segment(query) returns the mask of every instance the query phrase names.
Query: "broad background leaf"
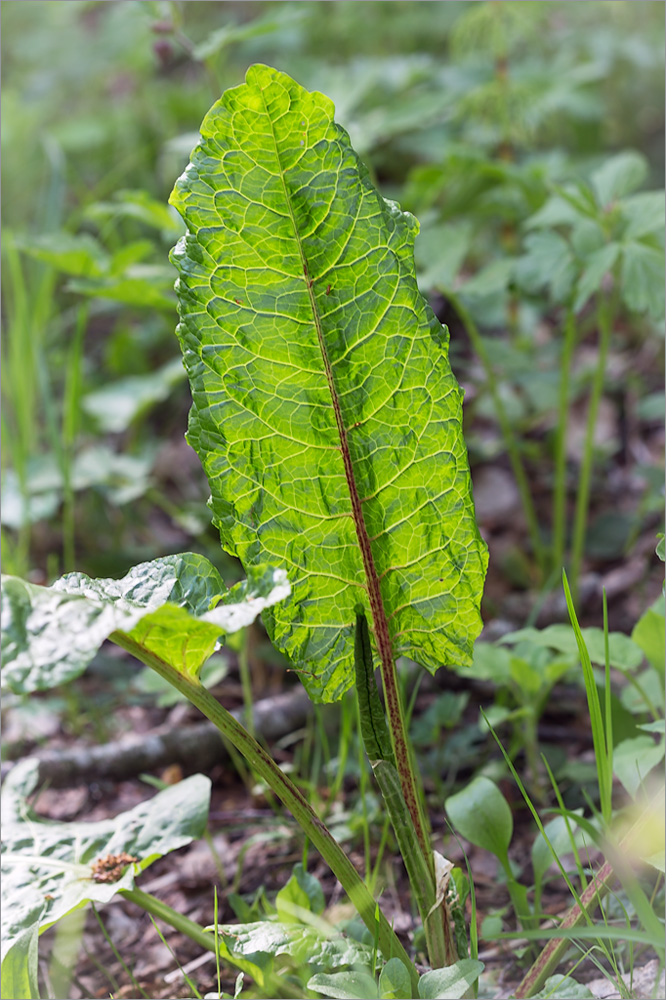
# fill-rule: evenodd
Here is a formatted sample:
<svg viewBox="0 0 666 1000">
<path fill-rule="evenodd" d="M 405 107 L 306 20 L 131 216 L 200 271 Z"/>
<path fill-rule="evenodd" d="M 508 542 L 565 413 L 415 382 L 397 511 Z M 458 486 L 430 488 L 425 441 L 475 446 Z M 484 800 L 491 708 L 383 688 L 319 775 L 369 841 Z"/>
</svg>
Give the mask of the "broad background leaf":
<svg viewBox="0 0 666 1000">
<path fill-rule="evenodd" d="M 410 656 L 434 672 L 442 663 L 468 663 L 480 625 L 479 605 L 487 557 L 475 523 L 466 453 L 461 426 L 461 393 L 447 360 L 447 334 L 419 293 L 414 273 L 413 246 L 418 227 L 414 218 L 378 195 L 342 128 L 333 122 L 334 105 L 323 94 L 308 92 L 284 74 L 260 65 L 249 68 L 245 84 L 226 92 L 202 123 L 202 139 L 170 199 L 189 228 L 171 256 L 179 271 L 180 338 L 193 395 L 188 437 L 202 460 L 212 491 L 211 506 L 226 550 L 238 556 L 248 572 L 267 564 L 285 568 L 294 589 L 290 600 L 263 615 L 272 641 L 293 661 L 313 699 L 335 701 L 353 683 L 353 627 L 358 603 L 369 613 L 368 578 L 355 529 L 349 480 L 358 494 L 395 654 Z M 350 460 L 346 470 L 342 447 L 346 439 Z"/>
</svg>

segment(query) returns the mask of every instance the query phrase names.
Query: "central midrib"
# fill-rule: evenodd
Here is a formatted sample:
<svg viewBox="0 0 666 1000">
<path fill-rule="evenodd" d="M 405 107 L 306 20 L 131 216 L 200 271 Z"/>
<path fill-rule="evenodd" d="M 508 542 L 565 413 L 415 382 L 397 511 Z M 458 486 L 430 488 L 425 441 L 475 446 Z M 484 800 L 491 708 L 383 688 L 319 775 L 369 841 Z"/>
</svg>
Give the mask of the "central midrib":
<svg viewBox="0 0 666 1000">
<path fill-rule="evenodd" d="M 353 521 L 362 558 L 381 669 L 390 733 L 403 793 L 425 856 L 429 858 L 429 848 L 426 842 L 407 743 L 389 627 L 381 592 L 381 587 L 373 556 L 371 543 L 364 520 L 362 506 L 355 480 L 352 459 L 333 372 L 327 352 L 321 319 L 313 290 L 313 280 L 310 274 L 282 164 L 277 140 L 270 115 L 264 99 L 265 113 L 270 124 L 283 191 L 302 265 L 303 275 L 322 358 L 340 442 L 340 448 L 351 504 Z"/>
</svg>

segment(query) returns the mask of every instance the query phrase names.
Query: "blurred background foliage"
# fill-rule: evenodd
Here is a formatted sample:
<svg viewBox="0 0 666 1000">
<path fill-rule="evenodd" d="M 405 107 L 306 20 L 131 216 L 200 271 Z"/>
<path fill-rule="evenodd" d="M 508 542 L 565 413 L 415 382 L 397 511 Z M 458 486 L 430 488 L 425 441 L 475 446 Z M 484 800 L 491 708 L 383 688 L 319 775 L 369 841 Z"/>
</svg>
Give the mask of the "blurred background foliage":
<svg viewBox="0 0 666 1000">
<path fill-rule="evenodd" d="M 174 273 L 166 256 L 182 230 L 166 199 L 196 140 L 198 123 L 223 90 L 241 82 L 248 64 L 265 61 L 334 99 L 338 115 L 383 194 L 418 215 L 417 266 L 422 289 L 452 331 L 452 364 L 466 390 L 466 422 L 475 482 L 496 463 L 518 481 L 523 510 L 516 515 L 517 544 L 495 564 L 524 586 L 541 582 L 563 554 L 567 496 L 576 489 L 586 450 L 575 437 L 600 370 L 599 398 L 618 399 L 623 421 L 594 419 L 596 469 L 587 491 L 607 524 L 584 535 L 593 558 L 618 558 L 659 515 L 662 477 L 650 434 L 663 418 L 663 338 L 664 4 L 649 2 L 287 2 L 5 1 L 2 6 L 3 530 L 3 570 L 44 582 L 73 567 L 95 575 L 119 575 L 138 560 L 186 549 L 206 552 L 231 583 L 239 570 L 221 552 L 204 505 L 209 491 L 196 458 L 183 441 L 190 399 L 175 339 Z M 609 463 L 623 458 L 623 427 L 637 428 L 630 463 L 640 469 L 630 510 L 622 511 L 609 493 Z M 613 300 L 605 353 L 598 305 Z M 560 524 L 550 494 L 560 481 Z M 565 337 L 566 315 L 576 319 Z"/>
</svg>

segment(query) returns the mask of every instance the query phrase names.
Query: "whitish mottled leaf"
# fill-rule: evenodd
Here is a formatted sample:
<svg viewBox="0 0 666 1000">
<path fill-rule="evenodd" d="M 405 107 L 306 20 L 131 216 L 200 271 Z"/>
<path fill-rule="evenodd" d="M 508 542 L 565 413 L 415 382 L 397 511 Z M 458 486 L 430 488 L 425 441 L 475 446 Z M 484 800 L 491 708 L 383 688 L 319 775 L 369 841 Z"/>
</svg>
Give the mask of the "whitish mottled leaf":
<svg viewBox="0 0 666 1000">
<path fill-rule="evenodd" d="M 412 256 L 417 221 L 377 194 L 325 95 L 307 92 L 287 76 L 264 66 L 253 66 L 244 85 L 227 91 L 202 122 L 202 139 L 171 198 L 187 223 L 188 234 L 174 249 L 181 319 L 179 334 L 194 398 L 188 437 L 201 458 L 211 486 L 213 512 L 225 549 L 239 556 L 248 573 L 265 563 L 285 568 L 293 585 L 292 599 L 263 616 L 273 642 L 292 660 L 315 700 L 336 700 L 352 684 L 355 607 L 360 604 L 377 631 L 379 617 L 386 616 L 394 655 L 408 655 L 434 672 L 442 663 L 467 663 L 480 626 L 479 605 L 487 554 L 475 524 L 466 452 L 461 429 L 461 393 L 447 361 L 447 334 L 417 290 Z"/>
<path fill-rule="evenodd" d="M 105 640 L 115 635 L 131 639 L 138 657 L 143 649 L 193 677 L 212 653 L 221 635 L 234 632 L 250 623 L 269 604 L 290 594 L 283 571 L 266 571 L 264 576 L 250 582 L 246 581 L 227 591 L 216 569 L 202 555 L 186 553 L 139 564 L 120 580 L 106 579 L 96 580 L 79 573 L 68 574 L 46 589 L 13 577 L 2 578 L 2 684 L 19 693 L 47 689 L 80 675 Z"/>
<path fill-rule="evenodd" d="M 69 912 L 91 900 L 106 904 L 119 890 L 133 888 L 135 876 L 160 857 L 202 835 L 207 822 L 211 781 L 203 775 L 195 775 L 159 793 L 151 799 L 112 819 L 91 823 L 56 823 L 40 819 L 31 809 L 25 799 L 35 790 L 39 761 L 28 757 L 14 767 L 5 781 L 2 797 L 2 951 L 3 956 L 29 926 L 38 925 L 42 931 Z M 102 873 L 110 874 L 114 881 L 98 881 Z M 135 858 L 136 862 L 121 861 L 123 854 Z M 95 864 L 105 859 L 107 867 Z M 115 867 L 110 861 L 119 859 Z"/>
<path fill-rule="evenodd" d="M 265 920 L 252 923 L 218 925 L 219 935 L 234 960 L 245 958 L 255 961 L 262 955 L 277 957 L 281 955 L 289 955 L 297 965 L 328 970 L 355 964 L 370 965 L 373 949 L 340 933 L 323 923 L 310 925 L 297 922 L 281 922 L 277 920 Z"/>
</svg>

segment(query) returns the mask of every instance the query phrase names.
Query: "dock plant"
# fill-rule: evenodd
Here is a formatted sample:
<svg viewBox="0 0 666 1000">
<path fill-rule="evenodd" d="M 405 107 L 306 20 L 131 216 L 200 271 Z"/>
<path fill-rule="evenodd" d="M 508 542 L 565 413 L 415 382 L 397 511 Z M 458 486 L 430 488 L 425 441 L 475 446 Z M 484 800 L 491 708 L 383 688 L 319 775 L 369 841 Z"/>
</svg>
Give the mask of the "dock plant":
<svg viewBox="0 0 666 1000">
<path fill-rule="evenodd" d="M 34 764 L 21 764 L 8 785 L 11 834 L 3 865 L 8 870 L 4 972 L 23 996 L 34 995 L 37 934 L 86 901 L 105 902 L 116 890 L 258 980 L 269 973 L 256 959 L 263 949 L 317 965 L 308 988 L 330 996 L 461 997 L 473 988 L 483 966 L 468 949 L 448 861 L 434 851 L 423 792 L 407 730 L 398 673 L 401 657 L 430 670 L 469 667 L 478 633 L 487 552 L 476 525 L 462 421 L 462 393 L 448 362 L 448 334 L 418 290 L 412 258 L 417 221 L 377 192 L 326 97 L 263 65 L 254 65 L 242 85 L 226 91 L 202 122 L 200 140 L 170 199 L 188 229 L 173 251 L 180 319 L 177 331 L 193 399 L 187 436 L 209 479 L 212 513 L 225 551 L 238 558 L 248 579 L 229 590 L 206 558 L 189 553 L 137 565 L 121 580 L 97 580 L 72 572 L 46 589 L 9 576 L 3 580 L 3 681 L 17 694 L 47 688 L 80 674 L 107 638 L 152 668 L 207 716 L 288 809 L 338 879 L 368 930 L 370 946 L 320 936 L 323 897 L 318 882 L 300 865 L 279 895 L 269 923 L 245 922 L 229 947 L 220 927 L 200 928 L 135 886 L 134 879 L 152 860 L 202 833 L 209 785 L 197 778 L 193 816 L 188 819 L 186 791 L 159 794 L 179 804 L 159 825 L 159 845 L 117 822 L 73 839 L 57 824 L 40 823 L 25 803 L 37 780 Z M 421 976 L 366 883 L 299 789 L 257 741 L 200 683 L 201 667 L 224 639 L 260 614 L 270 638 L 316 703 L 338 701 L 350 688 L 356 691 L 363 744 L 391 821 L 424 929 L 430 971 Z M 499 844 L 508 873 L 509 821 Z M 524 910 L 523 888 L 513 881 L 516 910 Z M 160 816 L 159 796 L 140 815 Z M 463 828 L 459 799 L 450 806 Z"/>
</svg>

